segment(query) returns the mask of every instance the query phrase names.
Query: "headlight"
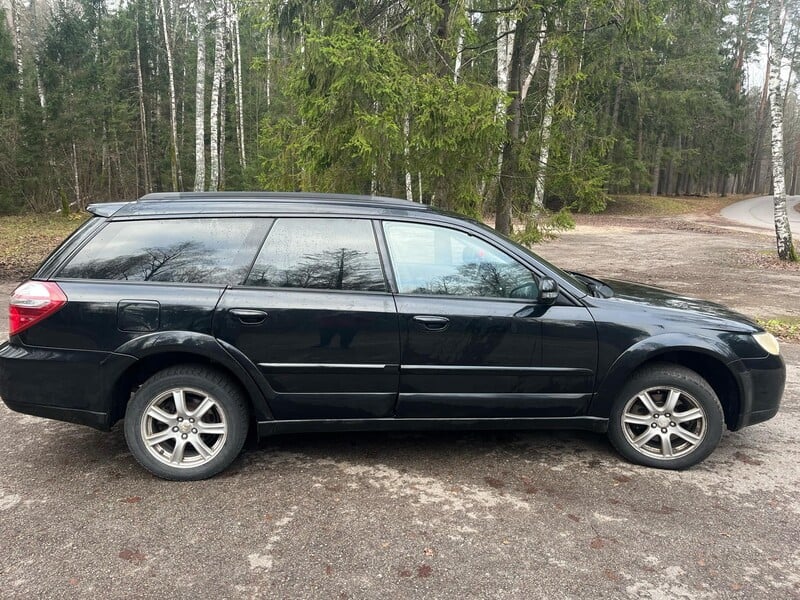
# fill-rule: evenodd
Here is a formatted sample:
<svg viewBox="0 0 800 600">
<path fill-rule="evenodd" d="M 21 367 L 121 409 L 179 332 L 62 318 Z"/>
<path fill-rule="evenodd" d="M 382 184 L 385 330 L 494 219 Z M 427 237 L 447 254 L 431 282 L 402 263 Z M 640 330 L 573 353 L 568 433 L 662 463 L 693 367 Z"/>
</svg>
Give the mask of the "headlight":
<svg viewBox="0 0 800 600">
<path fill-rule="evenodd" d="M 779 341 L 769 332 L 761 332 L 753 335 L 754 340 L 768 353 L 774 355 L 779 355 L 780 353 Z"/>
</svg>

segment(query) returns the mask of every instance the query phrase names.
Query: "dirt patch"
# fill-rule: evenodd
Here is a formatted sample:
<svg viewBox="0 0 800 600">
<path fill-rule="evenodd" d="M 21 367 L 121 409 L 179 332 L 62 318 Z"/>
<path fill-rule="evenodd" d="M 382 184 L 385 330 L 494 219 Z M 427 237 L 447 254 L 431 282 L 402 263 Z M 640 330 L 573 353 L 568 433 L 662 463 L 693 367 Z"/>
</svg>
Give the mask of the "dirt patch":
<svg viewBox="0 0 800 600">
<path fill-rule="evenodd" d="M 561 234 L 559 238 L 536 245 L 534 251 L 563 268 L 582 272 L 596 277 L 625 279 L 668 288 L 684 294 L 720 302 L 755 318 L 767 319 L 779 316 L 800 316 L 800 307 L 795 298 L 800 285 L 800 268 L 776 260 L 773 235 L 728 228 L 724 219 L 715 215 L 694 214 L 677 217 L 637 217 L 605 215 L 578 215 L 575 229 Z"/>
<path fill-rule="evenodd" d="M 0 217 L 0 280 L 21 280 L 31 275 L 42 261 L 71 233 L 86 220 L 87 215 L 74 215 L 67 217 L 56 215 L 25 215 Z"/>
</svg>

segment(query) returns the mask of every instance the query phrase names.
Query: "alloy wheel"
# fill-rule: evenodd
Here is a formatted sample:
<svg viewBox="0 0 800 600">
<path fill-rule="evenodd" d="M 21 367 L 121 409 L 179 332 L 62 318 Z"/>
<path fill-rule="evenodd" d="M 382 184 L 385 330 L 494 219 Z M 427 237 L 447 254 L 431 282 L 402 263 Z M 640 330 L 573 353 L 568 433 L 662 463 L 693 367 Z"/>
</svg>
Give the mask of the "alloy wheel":
<svg viewBox="0 0 800 600">
<path fill-rule="evenodd" d="M 192 468 L 208 463 L 221 451 L 228 436 L 228 426 L 226 414 L 221 405 L 211 396 L 197 389 L 181 387 L 167 390 L 151 400 L 145 409 L 141 422 L 141 437 L 149 454 L 159 461 L 174 468 Z"/>
<path fill-rule="evenodd" d="M 657 460 L 672 460 L 692 453 L 702 442 L 706 436 L 707 426 L 706 414 L 700 402 L 687 392 L 675 387 L 653 387 L 641 391 L 627 402 L 622 412 L 621 423 L 624 436 L 633 449 L 644 455 Z"/>
</svg>

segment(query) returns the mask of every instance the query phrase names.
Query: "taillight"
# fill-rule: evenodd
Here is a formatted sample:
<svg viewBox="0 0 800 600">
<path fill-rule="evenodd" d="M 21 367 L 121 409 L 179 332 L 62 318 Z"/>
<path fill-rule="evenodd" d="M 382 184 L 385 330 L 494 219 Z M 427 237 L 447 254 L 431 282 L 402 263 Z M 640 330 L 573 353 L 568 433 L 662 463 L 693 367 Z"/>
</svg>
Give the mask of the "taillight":
<svg viewBox="0 0 800 600">
<path fill-rule="evenodd" d="M 53 282 L 28 281 L 16 288 L 12 295 L 9 306 L 9 335 L 14 335 L 21 332 L 46 318 L 64 306 L 67 301 L 67 297 L 57 284 Z"/>
</svg>

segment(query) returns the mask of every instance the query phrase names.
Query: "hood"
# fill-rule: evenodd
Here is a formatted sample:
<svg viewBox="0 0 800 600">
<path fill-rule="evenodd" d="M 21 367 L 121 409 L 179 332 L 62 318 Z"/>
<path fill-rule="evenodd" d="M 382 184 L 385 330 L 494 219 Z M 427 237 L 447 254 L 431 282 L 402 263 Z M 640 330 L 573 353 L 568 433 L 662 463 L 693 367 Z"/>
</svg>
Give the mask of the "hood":
<svg viewBox="0 0 800 600">
<path fill-rule="evenodd" d="M 762 329 L 753 320 L 735 311 L 715 302 L 684 296 L 659 288 L 647 285 L 617 280 L 606 280 L 605 283 L 612 288 L 614 295 L 610 300 L 635 303 L 647 307 L 677 311 L 673 316 L 682 319 L 698 318 L 706 322 L 709 327 L 717 329 L 743 331 L 753 331 Z"/>
</svg>

